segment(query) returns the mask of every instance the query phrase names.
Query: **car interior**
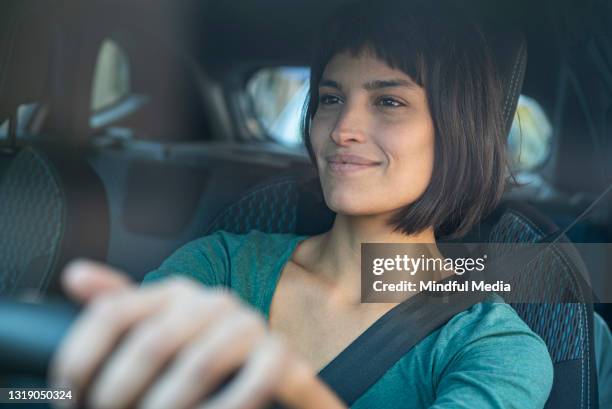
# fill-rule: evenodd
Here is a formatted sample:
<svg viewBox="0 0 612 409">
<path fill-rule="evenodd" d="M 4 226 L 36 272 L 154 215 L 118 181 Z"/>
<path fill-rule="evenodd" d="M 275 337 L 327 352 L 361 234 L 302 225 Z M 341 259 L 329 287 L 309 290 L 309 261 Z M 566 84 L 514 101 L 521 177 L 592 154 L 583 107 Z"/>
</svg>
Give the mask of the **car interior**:
<svg viewBox="0 0 612 409">
<path fill-rule="evenodd" d="M 182 245 L 219 229 L 242 234 L 254 229 L 266 232 L 316 234 L 329 230 L 335 214 L 323 202 L 313 166 L 299 137 L 299 117 L 307 88 L 313 32 L 338 5 L 352 0 L 238 0 L 134 1 L 100 0 L 4 0 L 0 5 L 0 298 L 41 300 L 62 296 L 59 279 L 63 267 L 74 258 L 87 258 L 109 263 L 138 282 Z M 612 72 L 612 3 L 596 0 L 577 2 L 571 0 L 507 1 L 460 0 L 461 4 L 485 20 L 504 89 L 504 116 L 516 185 L 507 192 L 499 208 L 464 238 L 461 242 L 535 243 L 559 234 L 568 243 L 612 243 L 612 234 Z M 612 395 L 612 387 L 598 371 L 598 352 L 593 349 L 597 323 L 612 324 L 612 305 L 589 301 L 590 288 L 575 277 L 608 261 L 582 254 L 563 252 L 545 260 L 543 287 L 554 281 L 565 301 L 559 304 L 518 304 L 513 306 L 529 326 L 545 340 L 554 363 L 555 377 L 547 408 L 604 408 L 603 399 Z M 45 369 L 36 356 L 28 364 L 20 353 L 34 344 L 14 344 L 29 334 L 14 335 L 8 325 L 0 330 L 0 380 L 21 370 L 39 373 Z M 344 389 L 342 377 L 332 372 L 320 375 L 337 390 Z M 355 370 L 352 356 L 342 370 Z M 596 278 L 604 286 L 612 281 L 609 276 Z M 511 35 L 502 34 L 498 27 L 512 27 Z M 525 284 L 525 291 L 536 291 L 536 286 Z M 7 316 L 0 302 L 0 318 Z"/>
</svg>

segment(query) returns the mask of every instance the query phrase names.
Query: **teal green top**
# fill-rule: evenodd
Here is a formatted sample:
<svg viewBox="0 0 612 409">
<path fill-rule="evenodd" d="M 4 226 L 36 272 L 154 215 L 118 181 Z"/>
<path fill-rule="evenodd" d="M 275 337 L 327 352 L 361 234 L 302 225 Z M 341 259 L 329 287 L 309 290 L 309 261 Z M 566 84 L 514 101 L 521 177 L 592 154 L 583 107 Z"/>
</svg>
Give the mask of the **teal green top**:
<svg viewBox="0 0 612 409">
<path fill-rule="evenodd" d="M 477 304 L 453 317 L 448 323 L 428 336 L 406 354 L 393 366 L 363 395 L 351 407 L 365 409 L 433 408 L 526 409 L 543 408 L 552 386 L 553 367 L 546 345 L 520 318 L 511 306 L 502 302 L 488 302 Z M 281 271 L 292 255 L 298 243 L 308 237 L 289 234 L 269 234 L 253 231 L 245 235 L 237 235 L 221 231 L 186 244 L 165 261 L 158 269 L 147 274 L 145 282 L 176 275 L 188 276 L 208 286 L 220 286 L 229 287 L 268 319 L 270 305 Z"/>
</svg>

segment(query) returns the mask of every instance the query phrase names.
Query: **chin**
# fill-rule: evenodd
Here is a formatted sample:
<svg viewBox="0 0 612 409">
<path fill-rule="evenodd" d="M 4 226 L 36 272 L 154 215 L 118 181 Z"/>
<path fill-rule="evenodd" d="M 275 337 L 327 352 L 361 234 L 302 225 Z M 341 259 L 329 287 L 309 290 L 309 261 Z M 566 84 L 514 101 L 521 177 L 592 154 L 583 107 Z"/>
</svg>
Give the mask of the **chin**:
<svg viewBox="0 0 612 409">
<path fill-rule="evenodd" d="M 341 191 L 336 189 L 332 192 L 325 192 L 325 202 L 330 209 L 339 214 L 355 216 L 359 216 L 379 213 L 381 209 L 371 203 L 367 203 L 369 198 L 370 199 L 377 196 L 369 194 L 364 194 L 363 192 L 347 191 Z"/>
<path fill-rule="evenodd" d="M 339 187 L 335 187 L 332 189 L 324 189 L 324 198 L 327 205 L 334 213 L 350 216 L 355 216 L 378 215 L 397 211 L 418 200 L 419 195 L 409 195 L 403 200 L 392 200 L 391 198 L 396 199 L 400 199 L 400 197 L 394 197 L 394 194 L 385 194 L 385 192 L 377 191 L 374 189 L 350 189 Z M 384 198 L 390 198 L 386 200 Z"/>
</svg>

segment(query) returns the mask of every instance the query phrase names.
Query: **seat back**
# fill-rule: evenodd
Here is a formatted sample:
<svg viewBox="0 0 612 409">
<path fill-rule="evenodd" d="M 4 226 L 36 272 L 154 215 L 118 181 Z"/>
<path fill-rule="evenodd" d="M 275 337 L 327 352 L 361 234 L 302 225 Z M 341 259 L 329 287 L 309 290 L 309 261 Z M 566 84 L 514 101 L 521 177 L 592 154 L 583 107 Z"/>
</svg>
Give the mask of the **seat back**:
<svg viewBox="0 0 612 409">
<path fill-rule="evenodd" d="M 525 295 L 526 299 L 535 300 L 547 293 L 546 299 L 559 299 L 565 302 L 517 303 L 511 304 L 518 314 L 546 343 L 554 365 L 554 383 L 546 408 L 598 408 L 598 396 L 593 334 L 593 305 L 591 301 L 590 290 L 582 278 L 586 268 L 574 247 L 566 243 L 542 254 L 525 269 L 521 270 L 511 281 L 514 291 Z M 487 220 L 490 225 L 487 242 L 504 244 L 498 247 L 505 252 L 513 251 L 514 244 L 534 243 L 559 230 L 554 224 L 528 205 L 509 203 L 504 205 Z"/>
<path fill-rule="evenodd" d="M 57 261 L 61 239 L 64 214 L 61 188 L 48 160 L 38 152 L 32 149 L 25 149 L 12 159 L 0 181 L 0 250 L 0 295 L 10 295 L 25 287 L 42 292 L 48 286 L 49 273 Z M 39 283 L 32 283 L 28 276 L 37 274 L 40 278 Z"/>
<path fill-rule="evenodd" d="M 105 191 L 100 180 L 78 153 L 69 153 L 59 148 L 25 146 L 12 153 L 1 153 L 8 164 L 0 178 L 0 295 L 60 293 L 59 274 L 67 262 L 79 256 L 103 261 L 106 257 L 110 223 Z"/>
<path fill-rule="evenodd" d="M 268 233 L 284 233 L 317 234 L 327 230 L 331 227 L 335 214 L 325 206 L 317 179 L 313 179 L 313 173 L 302 175 L 287 175 L 265 181 L 246 191 L 240 199 L 224 210 L 211 222 L 203 234 L 209 234 L 215 231 L 220 230 L 241 234 L 253 230 L 257 230 Z"/>
</svg>

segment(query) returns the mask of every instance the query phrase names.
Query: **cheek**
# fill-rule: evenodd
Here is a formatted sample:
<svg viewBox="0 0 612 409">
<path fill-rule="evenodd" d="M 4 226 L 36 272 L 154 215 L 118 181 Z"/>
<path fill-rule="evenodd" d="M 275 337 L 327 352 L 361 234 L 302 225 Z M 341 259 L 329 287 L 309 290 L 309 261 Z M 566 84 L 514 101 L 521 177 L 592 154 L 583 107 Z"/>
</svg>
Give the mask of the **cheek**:
<svg viewBox="0 0 612 409">
<path fill-rule="evenodd" d="M 331 120 L 322 115 L 315 114 L 311 123 L 310 132 L 310 143 L 318 163 L 319 161 L 320 153 L 322 152 L 326 141 L 327 141 L 332 130 L 333 125 Z M 319 162 L 316 166 L 320 167 Z"/>
<path fill-rule="evenodd" d="M 410 132 L 397 129 L 383 139 L 383 149 L 388 155 L 387 177 L 386 182 L 387 188 L 394 188 L 403 201 L 414 201 L 425 191 L 430 182 L 434 164 L 435 143 L 433 127 L 426 123 L 421 126 L 410 128 Z"/>
</svg>

